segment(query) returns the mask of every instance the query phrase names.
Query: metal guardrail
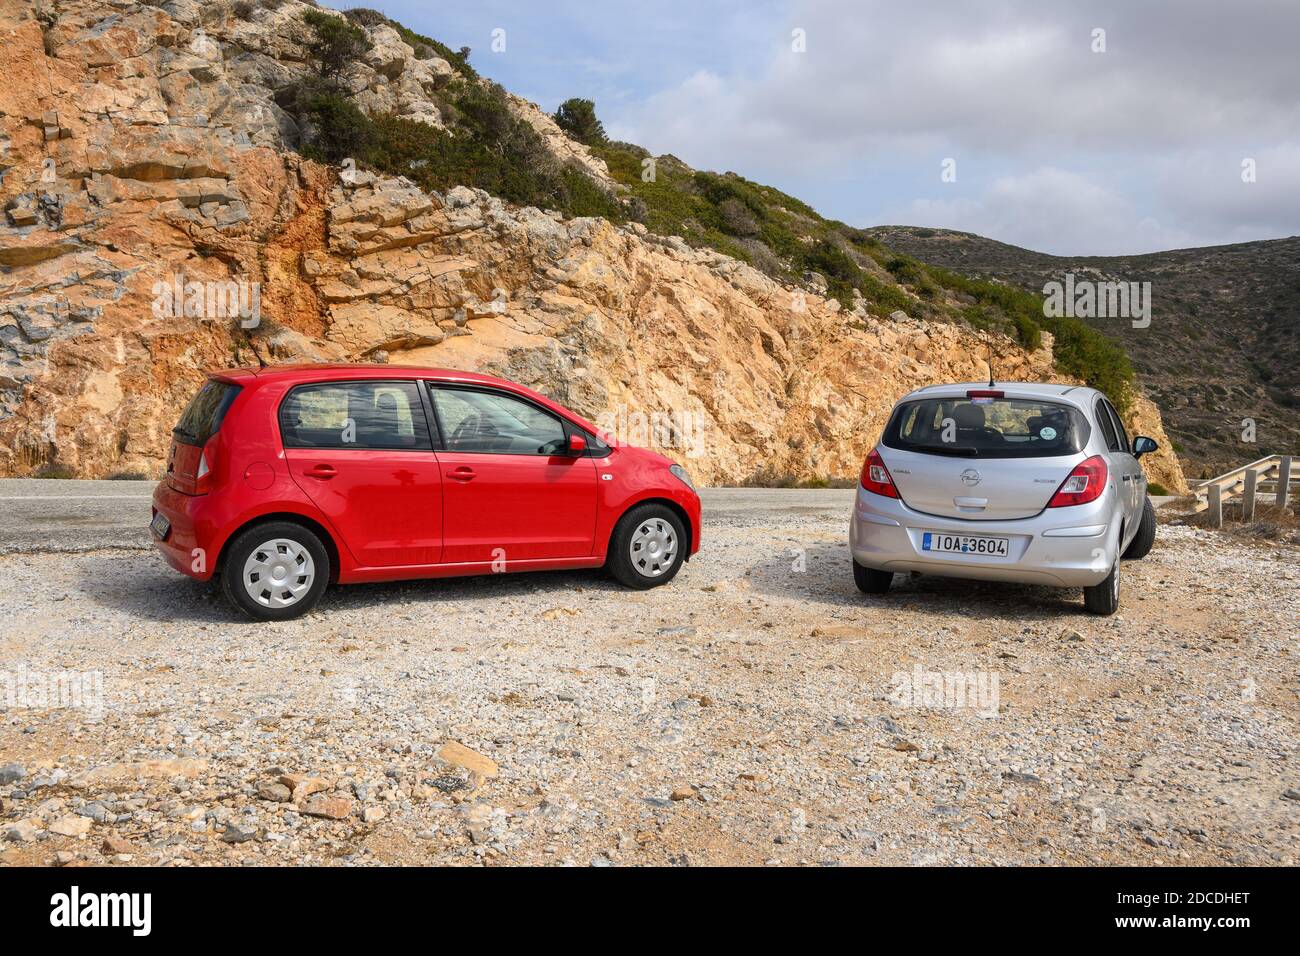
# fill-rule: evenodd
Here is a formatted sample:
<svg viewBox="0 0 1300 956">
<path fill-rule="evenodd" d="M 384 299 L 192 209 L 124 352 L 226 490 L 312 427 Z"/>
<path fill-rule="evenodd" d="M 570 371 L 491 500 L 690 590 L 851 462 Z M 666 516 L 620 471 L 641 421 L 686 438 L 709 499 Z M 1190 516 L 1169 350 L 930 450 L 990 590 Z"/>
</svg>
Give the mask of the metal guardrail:
<svg viewBox="0 0 1300 956">
<path fill-rule="evenodd" d="M 1291 483 L 1300 479 L 1300 475 L 1292 471 L 1293 456 L 1272 455 L 1229 471 L 1220 476 L 1201 482 L 1192 491 L 1198 502 L 1192 509 L 1193 513 L 1209 511 L 1209 523 L 1214 527 L 1221 527 L 1223 519 L 1223 503 L 1239 495 L 1242 501 L 1242 521 L 1249 521 L 1254 519 L 1257 492 L 1271 491 L 1276 497 L 1276 503 L 1280 508 L 1287 505 L 1291 492 Z"/>
</svg>

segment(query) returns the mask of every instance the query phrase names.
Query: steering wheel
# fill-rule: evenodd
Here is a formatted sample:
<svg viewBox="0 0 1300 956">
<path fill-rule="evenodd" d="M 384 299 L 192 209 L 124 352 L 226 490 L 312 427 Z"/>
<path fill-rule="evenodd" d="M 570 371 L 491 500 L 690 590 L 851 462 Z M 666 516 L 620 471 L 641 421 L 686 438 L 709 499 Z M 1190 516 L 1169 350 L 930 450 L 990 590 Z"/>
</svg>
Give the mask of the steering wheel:
<svg viewBox="0 0 1300 956">
<path fill-rule="evenodd" d="M 463 419 L 455 428 L 451 437 L 451 445 L 458 445 L 469 439 L 497 435 L 497 430 L 491 422 L 485 419 L 482 414 L 476 412 Z"/>
</svg>

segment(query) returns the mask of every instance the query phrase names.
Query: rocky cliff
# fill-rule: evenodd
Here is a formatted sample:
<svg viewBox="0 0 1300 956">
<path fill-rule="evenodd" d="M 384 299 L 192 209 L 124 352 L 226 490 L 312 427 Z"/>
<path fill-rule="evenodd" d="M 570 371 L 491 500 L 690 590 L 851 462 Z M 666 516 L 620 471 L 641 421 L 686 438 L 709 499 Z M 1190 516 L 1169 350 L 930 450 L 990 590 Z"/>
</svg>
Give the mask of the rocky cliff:
<svg viewBox="0 0 1300 956">
<path fill-rule="evenodd" d="M 0 0 L 0 207 L 0 474 L 21 475 L 60 470 L 90 477 L 159 471 L 179 411 L 210 367 L 302 361 L 375 361 L 486 370 L 534 386 L 626 438 L 681 458 L 704 483 L 853 478 L 895 398 L 922 383 L 984 379 L 990 354 L 999 379 L 1054 379 L 1050 337 L 1037 351 L 961 324 L 880 315 L 777 282 L 743 262 L 629 225 L 509 205 L 477 189 L 424 192 L 407 179 L 317 165 L 293 151 L 303 134 L 276 96 L 308 67 L 300 2 L 223 4 Z M 419 57 L 389 25 L 367 26 L 371 47 L 343 78 L 363 109 L 439 126 L 437 89 L 454 70 L 444 58 Z M 608 186 L 604 165 L 530 104 L 512 97 L 510 103 L 557 158 Z M 1147 466 L 1152 478 L 1172 489 L 1186 488 L 1177 460 L 1165 450 Z M 1155 407 L 1138 398 L 1132 425 L 1167 445 Z"/>
</svg>

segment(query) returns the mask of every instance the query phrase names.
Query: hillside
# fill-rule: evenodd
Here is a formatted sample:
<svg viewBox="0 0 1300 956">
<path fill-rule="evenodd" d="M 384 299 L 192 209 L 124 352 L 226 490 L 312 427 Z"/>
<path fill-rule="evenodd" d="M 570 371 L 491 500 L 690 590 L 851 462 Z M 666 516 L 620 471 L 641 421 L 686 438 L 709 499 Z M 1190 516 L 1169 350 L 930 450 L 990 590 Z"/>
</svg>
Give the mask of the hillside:
<svg viewBox="0 0 1300 956">
<path fill-rule="evenodd" d="M 366 10 L 342 15 L 293 0 L 230 3 L 0 0 L 0 57 L 9 69 L 0 97 L 0 207 L 0 474 L 155 474 L 162 468 L 171 425 L 206 368 L 307 360 L 382 361 L 482 369 L 531 384 L 629 439 L 680 457 L 707 483 L 852 481 L 891 404 L 903 392 L 934 381 L 982 379 L 991 355 L 1000 376 L 1087 380 L 1110 390 L 1136 429 L 1162 438 L 1158 412 L 1137 390 L 1122 353 L 1080 322 L 1043 320 L 1034 296 L 925 266 L 774 191 L 729 174 L 701 173 L 661 156 L 651 183 L 641 178 L 645 153 L 628 144 L 578 142 L 535 107 L 477 75 L 467 56 Z M 256 295 L 254 314 L 213 311 L 211 291 L 226 288 Z M 1177 461 L 1167 453 L 1152 463 L 1153 478 L 1173 490 L 1184 486 Z"/>
<path fill-rule="evenodd" d="M 1149 394 L 1161 409 L 1170 435 L 1179 443 L 1187 473 L 1205 477 L 1268 454 L 1300 452 L 1300 237 L 1130 256 L 1100 257 L 1055 257 L 967 233 L 887 225 L 869 231 L 882 242 L 922 260 L 975 277 L 999 279 L 1040 295 L 1046 282 L 1062 282 L 1066 272 L 1098 281 L 1151 282 L 1152 313 L 1149 328 L 1136 328 L 1125 319 L 1091 319 L 1087 322 L 1124 347 Z M 1243 420 L 1255 420 L 1257 444 L 1242 442 Z"/>
</svg>

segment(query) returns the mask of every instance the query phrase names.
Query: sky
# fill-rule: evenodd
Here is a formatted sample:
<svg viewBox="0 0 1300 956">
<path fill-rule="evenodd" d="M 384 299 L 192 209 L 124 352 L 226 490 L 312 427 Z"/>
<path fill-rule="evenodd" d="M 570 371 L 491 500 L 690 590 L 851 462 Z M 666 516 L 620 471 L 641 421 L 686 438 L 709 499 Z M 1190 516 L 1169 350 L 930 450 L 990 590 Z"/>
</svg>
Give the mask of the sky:
<svg viewBox="0 0 1300 956">
<path fill-rule="evenodd" d="M 435 0 L 370 0 L 377 10 L 456 49 L 469 45 L 475 69 L 550 112 L 572 95 L 592 99 L 610 136 L 677 156 L 695 168 L 736 172 L 805 200 L 824 215 L 857 226 L 900 224 L 956 229 L 1059 255 L 1115 255 L 1292 236 L 1300 227 L 1300 0 L 931 0 L 633 0 Z"/>
</svg>

